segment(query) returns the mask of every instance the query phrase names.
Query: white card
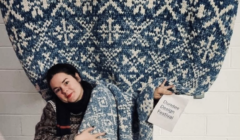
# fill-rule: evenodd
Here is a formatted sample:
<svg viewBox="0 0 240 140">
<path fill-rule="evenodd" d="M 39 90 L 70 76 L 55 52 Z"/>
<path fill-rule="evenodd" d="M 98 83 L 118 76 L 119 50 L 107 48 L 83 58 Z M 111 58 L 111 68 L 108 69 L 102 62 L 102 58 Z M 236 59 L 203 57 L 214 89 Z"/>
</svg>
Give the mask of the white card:
<svg viewBox="0 0 240 140">
<path fill-rule="evenodd" d="M 172 94 L 174 95 L 163 95 L 155 107 L 148 120 L 148 122 L 149 122 L 166 130 L 170 132 L 172 132 L 173 129 L 179 119 L 181 115 L 188 103 L 188 99 L 183 98 L 178 95 Z"/>
</svg>

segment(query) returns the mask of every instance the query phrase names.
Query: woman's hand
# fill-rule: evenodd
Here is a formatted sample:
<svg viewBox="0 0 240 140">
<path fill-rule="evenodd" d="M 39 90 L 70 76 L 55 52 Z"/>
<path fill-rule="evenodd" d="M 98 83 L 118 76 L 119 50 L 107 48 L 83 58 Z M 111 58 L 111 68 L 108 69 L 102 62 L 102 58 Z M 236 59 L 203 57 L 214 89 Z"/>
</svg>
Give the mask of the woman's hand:
<svg viewBox="0 0 240 140">
<path fill-rule="evenodd" d="M 83 131 L 83 132 L 75 136 L 74 140 L 108 140 L 106 139 L 101 139 L 97 137 L 102 136 L 106 134 L 105 132 L 101 133 L 91 134 L 90 132 L 95 128 L 91 127 L 86 129 Z"/>
<path fill-rule="evenodd" d="M 163 96 L 161 95 L 170 95 L 174 93 L 169 90 L 167 89 L 170 89 L 174 87 L 173 85 L 167 86 L 165 86 L 166 80 L 166 78 L 163 83 L 158 87 L 155 89 L 154 94 L 154 99 L 159 99 Z"/>
</svg>

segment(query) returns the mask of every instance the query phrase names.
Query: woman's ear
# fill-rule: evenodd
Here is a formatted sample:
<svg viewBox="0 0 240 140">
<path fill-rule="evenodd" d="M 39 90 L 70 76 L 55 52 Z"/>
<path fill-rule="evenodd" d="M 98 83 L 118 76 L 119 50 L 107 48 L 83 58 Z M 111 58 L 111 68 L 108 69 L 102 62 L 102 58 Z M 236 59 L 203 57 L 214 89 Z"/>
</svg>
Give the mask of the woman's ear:
<svg viewBox="0 0 240 140">
<path fill-rule="evenodd" d="M 78 73 L 75 73 L 75 76 L 78 82 L 82 81 L 81 80 L 81 79 Z"/>
</svg>

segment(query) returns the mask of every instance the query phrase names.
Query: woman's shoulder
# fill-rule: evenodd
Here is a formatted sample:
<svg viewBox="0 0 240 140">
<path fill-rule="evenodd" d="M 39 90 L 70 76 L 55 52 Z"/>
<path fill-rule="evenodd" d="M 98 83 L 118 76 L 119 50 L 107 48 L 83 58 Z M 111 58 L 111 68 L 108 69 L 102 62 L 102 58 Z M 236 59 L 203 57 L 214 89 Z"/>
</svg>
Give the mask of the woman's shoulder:
<svg viewBox="0 0 240 140">
<path fill-rule="evenodd" d="M 44 121 L 45 119 L 43 118 L 52 118 L 52 119 L 56 117 L 56 106 L 54 101 L 49 101 L 51 100 L 47 101 L 47 102 L 44 108 L 43 109 L 42 117 Z"/>
<path fill-rule="evenodd" d="M 48 100 L 46 105 L 45 108 L 47 110 L 56 112 L 56 101 L 54 100 Z"/>
</svg>

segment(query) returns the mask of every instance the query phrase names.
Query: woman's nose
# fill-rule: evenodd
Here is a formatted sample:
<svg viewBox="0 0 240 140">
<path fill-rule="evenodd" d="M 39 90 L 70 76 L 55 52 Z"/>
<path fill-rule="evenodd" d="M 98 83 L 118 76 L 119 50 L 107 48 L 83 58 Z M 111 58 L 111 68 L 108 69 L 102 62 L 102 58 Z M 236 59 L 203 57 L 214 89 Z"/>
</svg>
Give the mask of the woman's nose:
<svg viewBox="0 0 240 140">
<path fill-rule="evenodd" d="M 66 94 L 68 90 L 67 87 L 63 86 L 62 89 L 63 93 Z"/>
</svg>

